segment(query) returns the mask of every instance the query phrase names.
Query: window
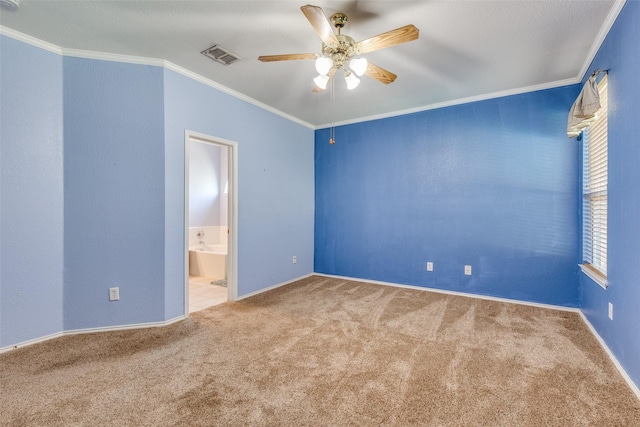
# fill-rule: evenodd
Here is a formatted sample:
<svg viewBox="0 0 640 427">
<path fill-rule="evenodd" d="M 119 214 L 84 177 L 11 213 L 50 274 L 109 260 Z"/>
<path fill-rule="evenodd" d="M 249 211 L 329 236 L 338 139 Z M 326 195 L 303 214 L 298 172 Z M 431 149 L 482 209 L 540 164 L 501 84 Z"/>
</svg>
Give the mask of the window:
<svg viewBox="0 0 640 427">
<path fill-rule="evenodd" d="M 583 258 L 582 271 L 603 287 L 607 287 L 607 232 L 608 140 L 607 76 L 606 72 L 598 85 L 601 107 L 597 114 L 597 118 L 588 128 L 583 131 L 583 225 L 582 236 Z"/>
</svg>

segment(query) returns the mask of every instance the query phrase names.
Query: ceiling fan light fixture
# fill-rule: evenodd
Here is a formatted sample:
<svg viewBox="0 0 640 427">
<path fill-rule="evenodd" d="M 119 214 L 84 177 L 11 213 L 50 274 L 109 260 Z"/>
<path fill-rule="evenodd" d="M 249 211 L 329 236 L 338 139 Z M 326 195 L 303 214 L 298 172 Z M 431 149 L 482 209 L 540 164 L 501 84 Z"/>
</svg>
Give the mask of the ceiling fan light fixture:
<svg viewBox="0 0 640 427">
<path fill-rule="evenodd" d="M 389 71 L 369 62 L 364 58 L 355 58 L 356 55 L 365 54 L 418 39 L 419 31 L 412 23 L 357 42 L 351 37 L 340 32 L 349 18 L 343 13 L 336 13 L 328 19 L 321 7 L 308 4 L 300 8 L 322 42 L 321 54 L 305 53 L 259 56 L 258 61 L 266 62 L 315 59 L 315 66 L 319 75 L 313 79 L 315 86 L 312 91 L 316 93 L 325 90 L 329 82 L 337 71 L 343 69 L 348 90 L 354 90 L 360 83 L 360 76 L 365 75 L 384 84 L 388 84 L 394 82 L 397 76 Z M 334 85 L 331 85 L 331 97 L 333 97 Z M 337 29 L 337 33 L 333 31 L 332 26 Z"/>
<path fill-rule="evenodd" d="M 347 86 L 347 90 L 352 90 L 356 88 L 360 83 L 360 79 L 359 79 L 352 73 L 346 70 L 345 75 L 345 79 Z"/>
<path fill-rule="evenodd" d="M 333 62 L 331 58 L 327 57 L 318 57 L 316 60 L 315 65 L 317 72 L 321 75 L 328 75 L 328 73 L 333 66 Z"/>
<path fill-rule="evenodd" d="M 357 76 L 361 76 L 365 73 L 367 69 L 368 63 L 366 58 L 353 58 L 349 63 L 350 68 Z"/>
<path fill-rule="evenodd" d="M 329 78 L 327 75 L 320 74 L 315 78 L 313 79 L 314 83 L 321 89 L 324 90 L 326 89 Z"/>
</svg>

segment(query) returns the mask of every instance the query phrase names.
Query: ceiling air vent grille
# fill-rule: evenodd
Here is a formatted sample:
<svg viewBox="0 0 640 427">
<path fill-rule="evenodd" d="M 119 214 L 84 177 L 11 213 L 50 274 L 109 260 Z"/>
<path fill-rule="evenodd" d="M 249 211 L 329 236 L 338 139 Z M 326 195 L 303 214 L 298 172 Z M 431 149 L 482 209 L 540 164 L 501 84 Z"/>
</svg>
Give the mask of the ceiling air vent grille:
<svg viewBox="0 0 640 427">
<path fill-rule="evenodd" d="M 240 60 L 241 58 L 216 44 L 212 46 L 201 52 L 204 55 L 224 65 L 229 65 Z"/>
</svg>

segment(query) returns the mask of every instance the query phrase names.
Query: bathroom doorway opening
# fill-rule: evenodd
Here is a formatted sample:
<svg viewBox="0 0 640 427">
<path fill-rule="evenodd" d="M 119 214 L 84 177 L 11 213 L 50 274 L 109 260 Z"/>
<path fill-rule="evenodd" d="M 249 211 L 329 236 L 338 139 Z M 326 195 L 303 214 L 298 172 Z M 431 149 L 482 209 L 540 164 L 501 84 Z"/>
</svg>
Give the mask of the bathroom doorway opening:
<svg viewBox="0 0 640 427">
<path fill-rule="evenodd" d="M 237 300 L 237 146 L 235 142 L 187 130 L 185 134 L 185 180 L 184 249 L 185 269 L 184 287 L 185 315 L 223 302 Z"/>
</svg>

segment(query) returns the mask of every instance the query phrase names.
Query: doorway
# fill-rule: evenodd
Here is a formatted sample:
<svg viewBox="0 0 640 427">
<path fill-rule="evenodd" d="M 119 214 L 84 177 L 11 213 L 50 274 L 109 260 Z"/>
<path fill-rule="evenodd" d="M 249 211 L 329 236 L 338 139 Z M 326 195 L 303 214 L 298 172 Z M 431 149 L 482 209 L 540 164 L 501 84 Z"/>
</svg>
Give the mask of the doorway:
<svg viewBox="0 0 640 427">
<path fill-rule="evenodd" d="M 237 143 L 187 130 L 185 134 L 185 163 L 184 264 L 185 271 L 184 288 L 185 314 L 192 313 L 229 300 L 234 301 L 237 297 Z"/>
</svg>

